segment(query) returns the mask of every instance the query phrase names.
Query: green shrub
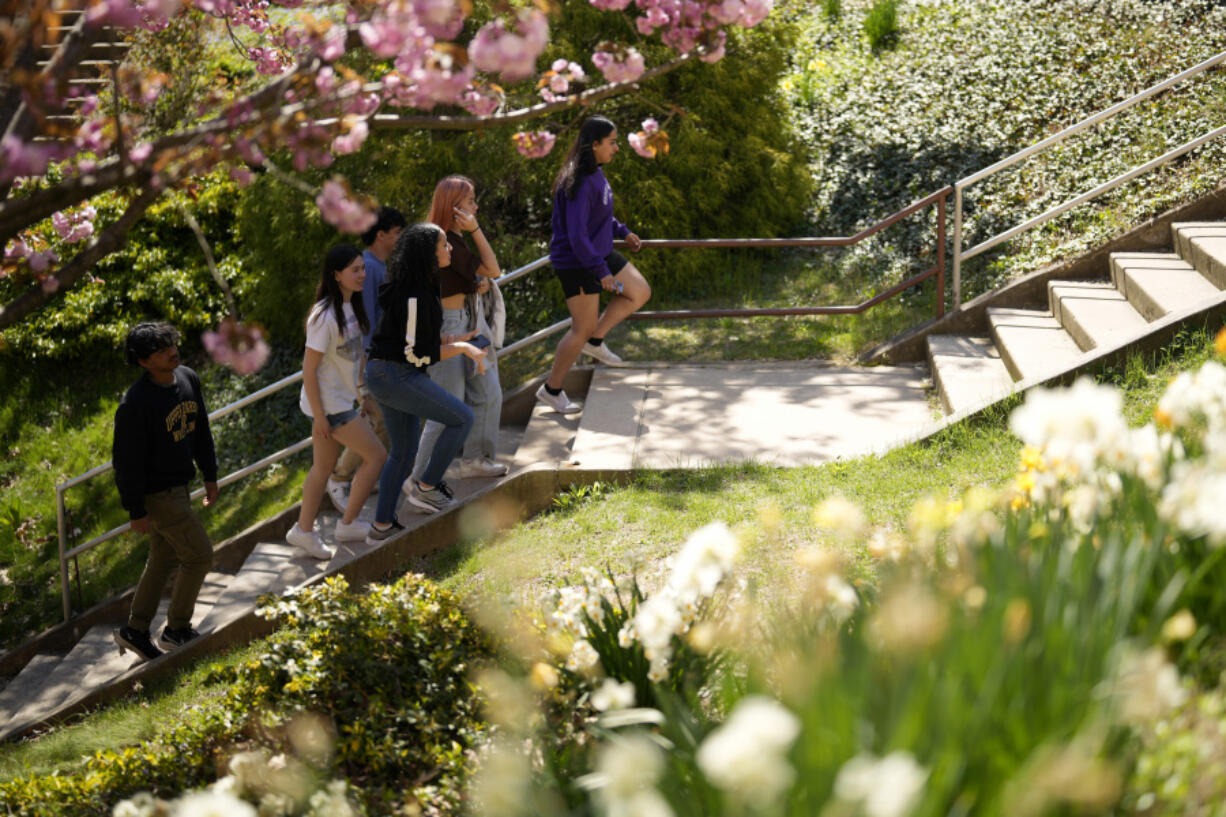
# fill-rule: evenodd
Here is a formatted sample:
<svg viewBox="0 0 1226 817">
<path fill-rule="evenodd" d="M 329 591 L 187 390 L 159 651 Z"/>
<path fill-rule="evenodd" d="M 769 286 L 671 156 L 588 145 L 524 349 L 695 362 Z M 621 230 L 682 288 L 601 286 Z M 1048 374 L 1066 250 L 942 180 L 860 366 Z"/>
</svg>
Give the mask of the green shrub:
<svg viewBox="0 0 1226 817">
<path fill-rule="evenodd" d="M 870 46 L 875 52 L 891 47 L 897 43 L 899 32 L 899 26 L 897 9 L 899 0 L 875 0 L 864 21 L 863 29 Z"/>
<path fill-rule="evenodd" d="M 830 21 L 838 21 L 842 16 L 843 11 L 842 4 L 842 0 L 822 0 L 822 7 L 825 18 Z"/>
<path fill-rule="evenodd" d="M 392 584 L 371 586 L 367 594 L 352 593 L 344 579 L 336 578 L 290 597 L 277 600 L 262 608 L 262 614 L 276 619 L 283 626 L 268 642 L 266 651 L 237 670 L 230 705 L 239 711 L 316 712 L 331 718 L 337 733 L 335 764 L 338 770 L 364 790 L 366 799 L 384 809 L 417 801 L 454 804 L 483 724 L 469 675 L 479 663 L 492 655 L 491 643 L 466 616 L 455 598 L 418 574 L 410 574 Z"/>
<path fill-rule="evenodd" d="M 225 697 L 191 713 L 152 742 L 97 753 L 83 774 L 34 777 L 0 784 L 0 803 L 12 814 L 27 817 L 72 817 L 110 813 L 110 805 L 143 790 L 165 799 L 208 784 L 224 775 L 230 755 L 240 749 L 266 748 L 272 752 L 291 751 L 292 736 L 281 727 L 305 711 L 329 718 L 336 740 L 331 752 L 315 758 L 317 767 L 345 774 L 374 813 L 387 813 L 416 805 L 453 810 L 483 724 L 469 674 L 493 654 L 490 642 L 465 615 L 455 598 L 419 575 L 410 574 L 392 584 L 372 586 L 367 593 L 353 592 L 341 577 L 268 603 L 260 612 L 283 625 L 265 644 L 265 649 L 242 666 L 216 671 L 211 679 L 232 685 Z"/>
<path fill-rule="evenodd" d="M 200 180 L 191 196 L 178 191 L 165 194 L 132 229 L 123 248 L 105 257 L 90 271 L 93 275 L 0 335 L 0 364 L 18 366 L 20 361 L 71 361 L 85 365 L 110 364 L 117 359 L 129 326 L 143 320 L 165 320 L 177 326 L 191 347 L 194 334 L 213 327 L 226 310 L 223 295 L 209 272 L 199 242 L 184 220 L 179 205 L 189 208 L 210 241 L 222 275 L 232 280 L 239 271 L 239 257 L 236 253 L 233 214 L 238 205 L 241 190 L 220 171 Z M 118 218 L 126 207 L 125 194 L 111 193 L 93 199 L 99 228 Z M 82 245 L 62 246 L 48 221 L 36 230 L 69 259 Z M 0 299 L 6 302 L 15 296 L 18 285 L 0 277 Z"/>
</svg>

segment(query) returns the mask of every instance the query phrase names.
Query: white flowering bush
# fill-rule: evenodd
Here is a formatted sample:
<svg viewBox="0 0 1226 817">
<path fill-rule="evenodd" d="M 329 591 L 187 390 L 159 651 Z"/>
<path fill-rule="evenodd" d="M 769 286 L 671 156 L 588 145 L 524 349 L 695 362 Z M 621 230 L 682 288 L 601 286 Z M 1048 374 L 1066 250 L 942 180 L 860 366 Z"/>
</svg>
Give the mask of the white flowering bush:
<svg viewBox="0 0 1226 817">
<path fill-rule="evenodd" d="M 1103 813 L 1121 804 L 1142 811 L 1179 791 L 1194 791 L 1201 802 L 1221 787 L 1194 780 L 1195 752 L 1166 736 L 1162 723 L 1187 716 L 1193 681 L 1180 675 L 1192 652 L 1221 626 L 1226 540 L 1204 510 L 1226 495 L 1215 482 L 1225 472 L 1226 368 L 1212 362 L 1171 382 L 1150 424 L 1130 427 L 1118 391 L 1085 379 L 1063 389 L 1031 391 L 1009 423 L 1023 444 L 1017 479 L 1000 491 L 977 487 L 954 499 L 930 498 L 916 503 L 905 531 L 872 529 L 862 508 L 842 497 L 830 496 L 813 510 L 814 543 L 798 546 L 788 586 L 724 593 L 740 545 L 722 525 L 703 528 L 688 538 L 651 594 L 633 582 L 626 604 L 614 579 L 587 572 L 581 584 L 556 591 L 543 625 L 557 660 L 536 665 L 525 687 L 546 706 L 490 752 L 478 814 L 634 815 L 815 815 L 893 817 L 961 812 L 979 814 Z M 674 674 L 695 653 L 721 656 L 698 679 Z M 1154 774 L 1170 767 L 1183 776 L 1163 790 Z M 853 557 L 839 546 L 872 559 L 869 582 Z"/>
<path fill-rule="evenodd" d="M 695 648 L 688 636 L 731 570 L 741 549 L 736 536 L 722 523 L 711 524 L 693 533 L 672 561 L 664 586 L 647 596 L 636 578 L 619 588 L 613 578 L 585 569 L 581 584 L 556 590 L 544 618 L 544 629 L 555 649 L 566 654 L 561 669 L 575 677 L 591 679 L 591 706 L 606 710 L 616 703 L 656 704 L 656 690 L 693 691 L 707 683 L 719 661 L 718 654 Z M 619 685 L 594 685 L 600 677 Z M 628 701 L 627 683 L 634 691 L 634 701 Z"/>
</svg>

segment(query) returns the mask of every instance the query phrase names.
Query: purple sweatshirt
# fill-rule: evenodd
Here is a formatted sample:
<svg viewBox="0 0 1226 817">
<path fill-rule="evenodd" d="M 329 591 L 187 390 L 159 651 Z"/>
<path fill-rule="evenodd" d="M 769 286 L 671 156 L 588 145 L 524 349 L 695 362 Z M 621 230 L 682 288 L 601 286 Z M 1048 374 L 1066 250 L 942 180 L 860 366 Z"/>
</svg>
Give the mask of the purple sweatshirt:
<svg viewBox="0 0 1226 817">
<path fill-rule="evenodd" d="M 613 217 L 613 196 L 612 191 L 601 169 L 577 181 L 575 196 L 571 200 L 560 188 L 555 195 L 552 222 L 553 235 L 550 245 L 551 264 L 558 269 L 587 269 L 601 279 L 611 274 L 605 259 L 612 252 L 614 238 L 623 238 L 630 233 L 629 229 Z"/>
</svg>

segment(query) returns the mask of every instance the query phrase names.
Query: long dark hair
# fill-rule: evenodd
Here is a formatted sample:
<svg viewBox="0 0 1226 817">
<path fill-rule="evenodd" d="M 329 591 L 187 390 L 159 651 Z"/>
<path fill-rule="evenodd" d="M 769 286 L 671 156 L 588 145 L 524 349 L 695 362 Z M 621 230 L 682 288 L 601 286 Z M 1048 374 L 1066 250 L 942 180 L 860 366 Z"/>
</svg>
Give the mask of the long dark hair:
<svg viewBox="0 0 1226 817">
<path fill-rule="evenodd" d="M 393 290 L 400 291 L 409 288 L 417 289 L 430 287 L 437 291 L 439 286 L 438 258 L 437 254 L 438 238 L 442 231 L 439 226 L 427 221 L 411 225 L 401 233 L 387 261 L 388 280 Z"/>
<path fill-rule="evenodd" d="M 563 191 L 568 199 L 573 199 L 579 181 L 598 170 L 598 166 L 593 150 L 594 143 L 607 137 L 616 130 L 615 124 L 605 116 L 595 115 L 586 119 L 581 126 L 578 135 L 569 150 L 554 182 L 553 192 L 555 196 L 559 190 Z"/>
<path fill-rule="evenodd" d="M 340 244 L 330 248 L 325 257 L 321 278 L 315 294 L 315 304 L 308 318 L 308 323 L 318 313 L 332 307 L 341 334 L 345 332 L 346 324 L 343 308 L 344 298 L 339 284 L 336 279 L 336 274 L 351 264 L 361 253 L 357 248 L 349 244 Z M 361 293 L 355 293 L 350 302 L 362 332 L 369 332 L 369 323 Z"/>
</svg>

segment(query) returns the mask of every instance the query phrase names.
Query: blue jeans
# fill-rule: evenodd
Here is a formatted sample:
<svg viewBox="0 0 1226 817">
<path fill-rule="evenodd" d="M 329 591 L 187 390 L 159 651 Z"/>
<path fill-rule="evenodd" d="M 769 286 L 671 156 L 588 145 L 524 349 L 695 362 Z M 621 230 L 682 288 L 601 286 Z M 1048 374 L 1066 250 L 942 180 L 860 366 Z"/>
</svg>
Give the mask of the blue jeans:
<svg viewBox="0 0 1226 817">
<path fill-rule="evenodd" d="M 488 354 L 486 360 L 485 374 L 479 374 L 474 363 L 464 356 L 457 356 L 430 366 L 427 371 L 430 378 L 453 396 L 464 401 L 474 412 L 474 427 L 463 447 L 463 457 L 471 459 L 486 457 L 492 459 L 496 456 L 502 401 L 502 392 L 498 375 L 496 354 Z M 425 472 L 437 441 L 444 428 L 440 423 L 432 420 L 425 424 L 413 472 L 414 478 L 430 483 L 425 478 Z M 443 309 L 442 334 L 457 336 L 469 331 L 469 310 L 466 306 L 459 309 Z"/>
<path fill-rule="evenodd" d="M 382 410 L 391 445 L 389 455 L 380 476 L 375 521 L 383 524 L 393 520 L 402 485 L 412 469 L 418 445 L 419 418 L 438 420 L 444 427 L 420 482 L 436 486 L 462 446 L 474 422 L 473 411 L 432 381 L 422 370 L 404 363 L 375 359 L 369 361 L 366 368 L 366 384 Z"/>
</svg>

